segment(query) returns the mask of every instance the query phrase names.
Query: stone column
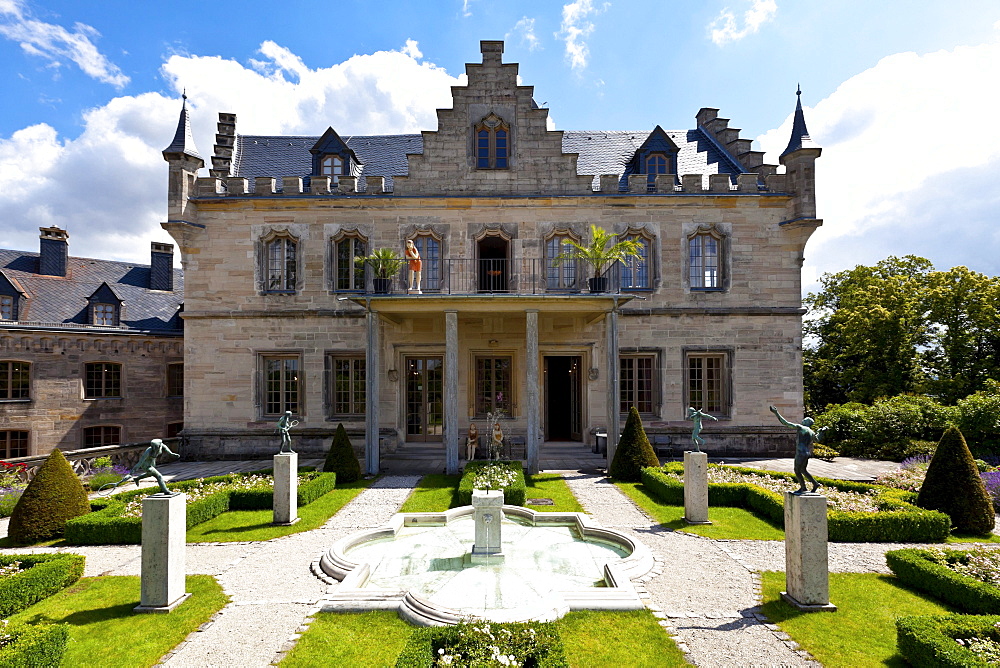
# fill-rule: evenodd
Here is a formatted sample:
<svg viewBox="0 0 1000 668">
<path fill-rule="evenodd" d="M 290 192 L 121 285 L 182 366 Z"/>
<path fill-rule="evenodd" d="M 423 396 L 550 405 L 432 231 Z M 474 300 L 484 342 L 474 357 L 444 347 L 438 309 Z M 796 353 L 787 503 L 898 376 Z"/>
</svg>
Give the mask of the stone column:
<svg viewBox="0 0 1000 668">
<path fill-rule="evenodd" d="M 785 550 L 786 554 L 786 591 L 781 593 L 782 598 L 791 605 L 802 611 L 835 611 L 837 607 L 829 602 L 827 499 L 823 495 L 809 493 L 798 495 L 785 491 L 784 498 Z"/>
<path fill-rule="evenodd" d="M 444 427 L 446 472 L 450 475 L 458 475 L 459 465 L 458 388 L 458 315 L 456 310 L 445 310 L 445 349 L 444 372 Z"/>
<path fill-rule="evenodd" d="M 606 317 L 607 395 L 607 464 L 609 470 L 613 461 L 619 438 L 620 422 L 619 418 L 620 370 L 618 335 L 618 313 L 616 308 L 607 313 Z"/>
<path fill-rule="evenodd" d="M 684 521 L 689 524 L 710 524 L 708 512 L 707 452 L 685 451 L 684 456 L 684 506 L 685 510 Z"/>
<path fill-rule="evenodd" d="M 374 475 L 379 473 L 380 463 L 380 451 L 379 434 L 380 380 L 381 376 L 380 361 L 381 342 L 379 317 L 378 312 L 369 309 L 367 315 L 366 385 L 366 403 L 365 470 L 367 474 Z"/>
<path fill-rule="evenodd" d="M 186 494 L 166 495 L 158 493 L 144 497 L 142 501 L 141 595 L 140 605 L 135 608 L 135 612 L 169 613 L 191 595 L 185 591 Z"/>
<path fill-rule="evenodd" d="M 273 524 L 280 525 L 289 525 L 294 524 L 300 520 L 297 514 L 297 452 L 275 454 L 273 458 L 273 476 L 274 482 L 273 505 Z"/>
<path fill-rule="evenodd" d="M 526 413 L 527 421 L 526 454 L 529 474 L 539 473 L 539 456 L 540 445 L 538 437 L 540 420 L 538 345 L 538 311 L 530 308 L 526 313 Z"/>
</svg>

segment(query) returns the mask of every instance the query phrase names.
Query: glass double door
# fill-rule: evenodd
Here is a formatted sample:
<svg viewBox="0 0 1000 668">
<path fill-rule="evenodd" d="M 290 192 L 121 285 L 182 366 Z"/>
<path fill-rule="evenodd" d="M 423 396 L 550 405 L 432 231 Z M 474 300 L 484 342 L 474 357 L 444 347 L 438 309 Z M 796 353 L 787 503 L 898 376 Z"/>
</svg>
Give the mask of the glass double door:
<svg viewBox="0 0 1000 668">
<path fill-rule="evenodd" d="M 443 431 L 443 357 L 406 357 L 405 362 L 405 409 L 406 441 L 411 442 L 441 442 Z"/>
</svg>

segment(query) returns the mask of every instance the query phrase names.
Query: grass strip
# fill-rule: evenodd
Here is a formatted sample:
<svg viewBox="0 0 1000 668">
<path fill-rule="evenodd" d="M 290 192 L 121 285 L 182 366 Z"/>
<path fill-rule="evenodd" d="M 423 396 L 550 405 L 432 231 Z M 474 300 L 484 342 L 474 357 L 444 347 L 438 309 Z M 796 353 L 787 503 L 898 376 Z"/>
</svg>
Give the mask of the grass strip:
<svg viewBox="0 0 1000 668">
<path fill-rule="evenodd" d="M 977 535 L 959 534 L 951 533 L 945 541 L 947 543 L 962 543 L 966 544 L 973 543 L 1000 543 L 1000 535 L 994 534 L 988 537 Z"/>
<path fill-rule="evenodd" d="M 68 623 L 70 636 L 62 665 L 77 668 L 131 668 L 156 665 L 161 657 L 228 603 L 229 599 L 215 579 L 207 575 L 188 575 L 185 589 L 193 595 L 169 614 L 134 614 L 133 609 L 140 602 L 140 578 L 136 576 L 106 576 L 82 579 L 69 588 L 15 615 L 11 620 L 32 623 Z"/>
<path fill-rule="evenodd" d="M 214 518 L 189 529 L 186 534 L 186 542 L 263 541 L 318 528 L 375 480 L 371 479 L 339 484 L 336 488 L 309 504 L 298 509 L 300 521 L 290 526 L 273 526 L 273 510 L 228 511 Z"/>
<path fill-rule="evenodd" d="M 394 666 L 397 658 L 415 627 L 400 619 L 395 611 L 371 611 L 362 613 L 318 613 L 292 650 L 281 662 L 280 666 L 291 667 L 336 666 L 340 668 L 366 668 L 370 666 Z"/>
<path fill-rule="evenodd" d="M 953 612 L 951 608 L 933 598 L 908 587 L 894 576 L 873 574 L 830 573 L 830 600 L 839 609 L 833 613 L 801 613 L 780 599 L 780 591 L 785 590 L 785 573 L 765 571 L 762 575 L 763 613 L 826 667 L 895 666 L 908 666 L 897 648 L 895 621 L 898 617 L 916 615 L 938 615 Z"/>
<path fill-rule="evenodd" d="M 400 512 L 441 512 L 458 506 L 459 500 L 457 488 L 461 477 L 456 475 L 430 474 L 422 478 L 402 506 Z M 531 510 L 543 512 L 585 512 L 582 508 L 561 476 L 557 474 L 538 474 L 526 476 L 526 498 L 547 498 L 553 500 L 554 505 L 525 505 Z"/>
<path fill-rule="evenodd" d="M 784 540 L 784 531 L 744 508 L 725 506 L 710 506 L 709 511 L 709 519 L 714 523 L 710 525 L 688 525 L 683 519 L 684 507 L 664 504 L 642 483 L 616 482 L 615 484 L 631 499 L 657 522 L 667 528 L 716 539 Z"/>
<path fill-rule="evenodd" d="M 563 642 L 567 659 L 571 666 L 593 668 L 619 668 L 624 665 L 633 668 L 654 668 L 689 665 L 674 642 L 658 624 L 656 618 L 647 610 L 633 611 L 583 611 L 571 612 L 555 622 Z"/>
</svg>

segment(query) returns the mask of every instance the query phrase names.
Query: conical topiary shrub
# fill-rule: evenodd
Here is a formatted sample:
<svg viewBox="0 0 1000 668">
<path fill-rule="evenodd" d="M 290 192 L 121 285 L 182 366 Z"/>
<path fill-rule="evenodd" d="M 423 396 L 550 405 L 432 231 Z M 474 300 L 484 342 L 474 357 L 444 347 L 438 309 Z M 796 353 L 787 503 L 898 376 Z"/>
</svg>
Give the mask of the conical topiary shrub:
<svg viewBox="0 0 1000 668">
<path fill-rule="evenodd" d="M 38 470 L 12 511 L 8 532 L 9 536 L 15 543 L 28 544 L 50 539 L 62 535 L 67 520 L 91 512 L 87 493 L 68 461 L 59 449 L 55 449 Z"/>
<path fill-rule="evenodd" d="M 956 531 L 978 535 L 989 535 L 994 528 L 995 516 L 991 498 L 986 489 L 972 455 L 961 432 L 953 425 L 944 432 L 931 461 L 917 499 L 917 505 L 924 508 L 943 512 L 949 515 Z"/>
<path fill-rule="evenodd" d="M 637 409 L 633 406 L 630 410 L 623 432 L 621 436 L 609 470 L 611 477 L 622 481 L 637 482 L 641 481 L 641 470 L 646 467 L 653 466 L 659 466 L 659 461 L 649 442 L 642 425 Z"/>
<path fill-rule="evenodd" d="M 361 476 L 361 470 L 359 461 L 355 453 L 342 422 L 337 428 L 330 449 L 327 454 L 324 465 L 324 472 L 333 472 L 337 474 L 336 480 L 338 484 L 357 481 Z"/>
</svg>

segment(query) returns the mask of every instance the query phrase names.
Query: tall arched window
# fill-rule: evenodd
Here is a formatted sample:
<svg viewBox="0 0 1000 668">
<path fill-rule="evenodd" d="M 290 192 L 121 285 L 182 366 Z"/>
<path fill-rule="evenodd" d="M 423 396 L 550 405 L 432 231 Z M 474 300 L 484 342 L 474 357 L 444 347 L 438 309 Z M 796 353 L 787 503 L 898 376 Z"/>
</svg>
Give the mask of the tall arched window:
<svg viewBox="0 0 1000 668">
<path fill-rule="evenodd" d="M 573 259 L 558 261 L 558 257 L 569 249 L 563 242 L 570 241 L 578 242 L 579 240 L 566 231 L 557 231 L 545 240 L 545 256 L 546 286 L 548 290 L 571 290 L 577 288 L 577 261 Z"/>
<path fill-rule="evenodd" d="M 509 126 L 499 117 L 492 113 L 475 126 L 475 135 L 476 165 L 478 169 L 505 169 L 509 168 L 510 146 L 510 133 Z"/>
<path fill-rule="evenodd" d="M 264 292 L 295 292 L 297 273 L 297 243 L 295 239 L 282 233 L 264 241 L 265 252 L 264 287 Z"/>
<path fill-rule="evenodd" d="M 651 288 L 652 282 L 651 270 L 652 254 L 652 240 L 648 235 L 641 233 L 630 233 L 624 236 L 625 239 L 631 239 L 640 243 L 639 256 L 627 258 L 621 270 L 621 289 L 628 290 L 647 290 Z"/>
<path fill-rule="evenodd" d="M 334 291 L 363 291 L 365 287 L 364 279 L 365 275 L 365 268 L 363 263 L 357 263 L 356 259 L 367 255 L 368 251 L 367 240 L 356 232 L 352 233 L 346 233 L 333 240 L 333 263 Z"/>
<path fill-rule="evenodd" d="M 688 238 L 688 261 L 690 290 L 723 290 L 722 266 L 723 246 L 724 237 L 714 228 L 697 232 Z"/>
<path fill-rule="evenodd" d="M 411 238 L 419 253 L 422 264 L 421 286 L 423 291 L 433 291 L 440 290 L 443 273 L 441 250 L 441 240 L 430 232 L 422 232 Z"/>
</svg>

